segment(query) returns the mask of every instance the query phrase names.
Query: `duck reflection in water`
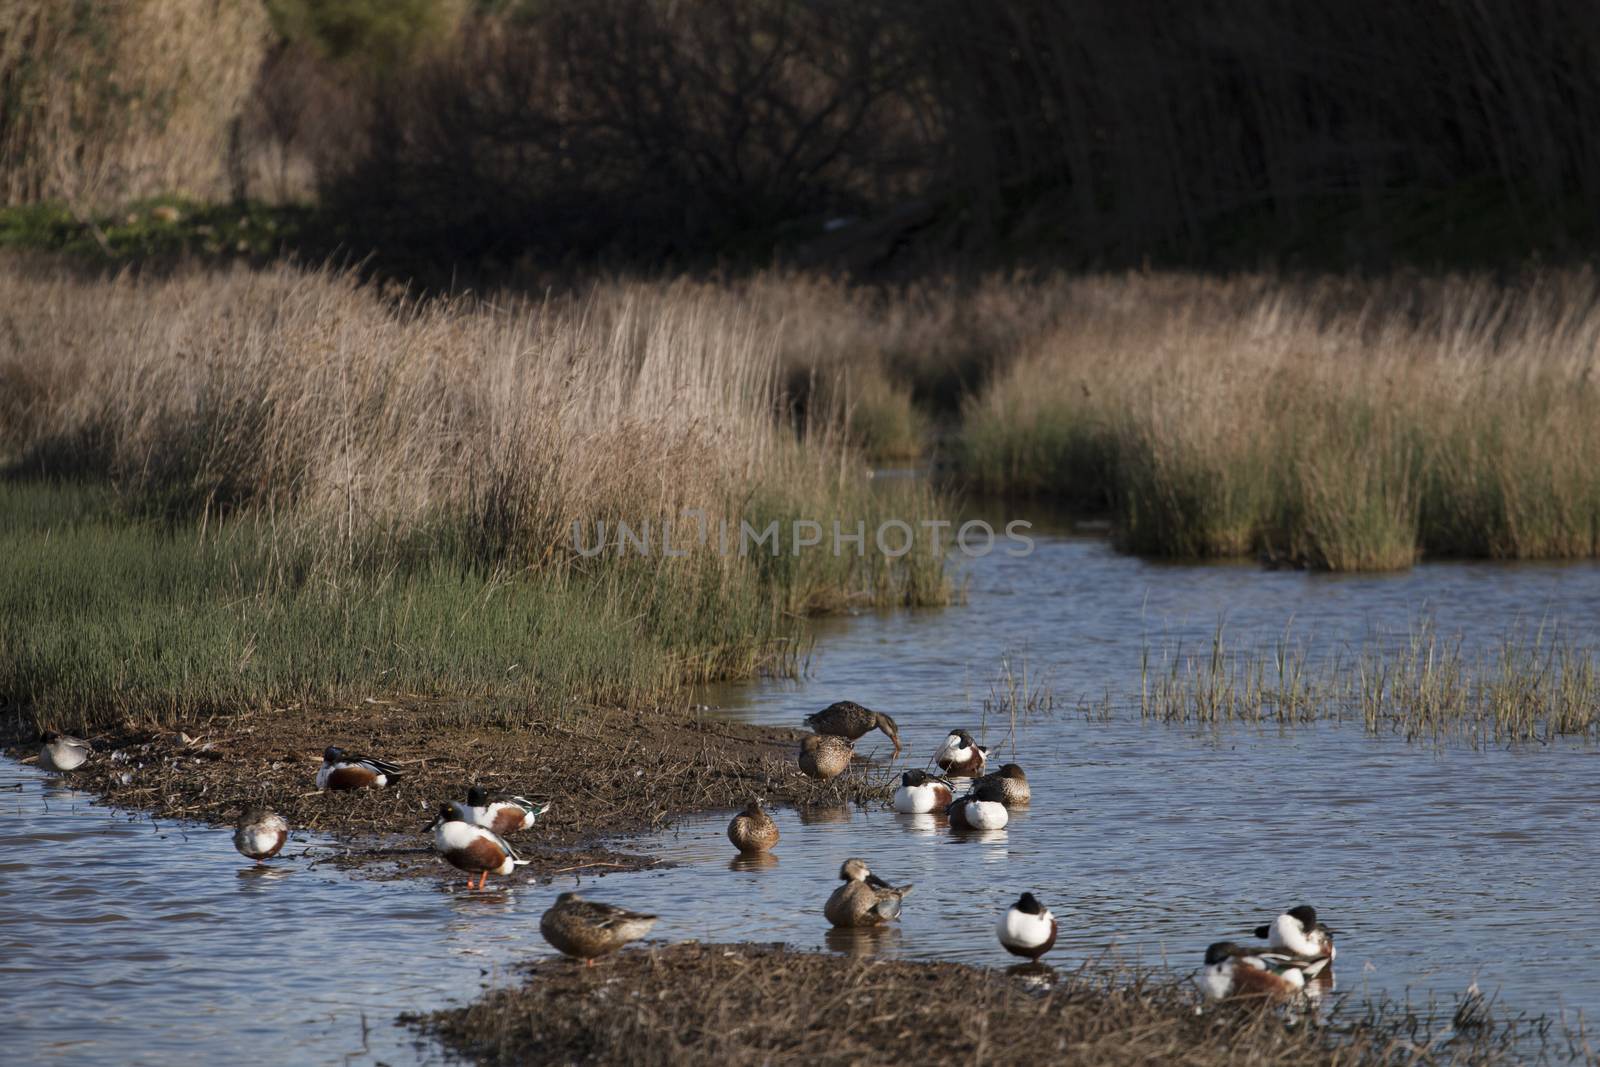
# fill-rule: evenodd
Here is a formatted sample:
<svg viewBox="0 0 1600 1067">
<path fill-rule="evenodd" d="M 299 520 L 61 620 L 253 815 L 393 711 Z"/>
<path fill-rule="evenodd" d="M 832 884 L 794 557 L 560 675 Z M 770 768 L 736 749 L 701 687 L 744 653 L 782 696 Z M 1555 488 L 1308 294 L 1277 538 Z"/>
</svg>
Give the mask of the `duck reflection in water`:
<svg viewBox="0 0 1600 1067">
<path fill-rule="evenodd" d="M 908 832 L 920 836 L 938 836 L 942 829 L 948 825 L 948 820 L 942 814 L 922 813 L 920 814 L 896 814 L 893 819 Z"/>
<path fill-rule="evenodd" d="M 851 817 L 851 810 L 849 806 L 841 804 L 832 806 L 824 806 L 802 807 L 799 811 L 800 822 L 804 825 L 835 824 L 848 823 Z"/>
<path fill-rule="evenodd" d="M 271 866 L 260 864 L 237 868 L 240 890 L 256 892 L 276 881 L 286 877 L 293 873 L 293 867 L 283 865 Z"/>
<path fill-rule="evenodd" d="M 875 927 L 831 928 L 825 933 L 825 943 L 830 950 L 854 959 L 869 958 L 883 955 L 899 945 L 902 934 L 900 927 L 889 925 Z"/>
<path fill-rule="evenodd" d="M 779 865 L 779 857 L 773 852 L 760 852 L 758 853 L 741 853 L 729 861 L 728 869 L 737 872 L 753 872 L 770 869 Z"/>
</svg>

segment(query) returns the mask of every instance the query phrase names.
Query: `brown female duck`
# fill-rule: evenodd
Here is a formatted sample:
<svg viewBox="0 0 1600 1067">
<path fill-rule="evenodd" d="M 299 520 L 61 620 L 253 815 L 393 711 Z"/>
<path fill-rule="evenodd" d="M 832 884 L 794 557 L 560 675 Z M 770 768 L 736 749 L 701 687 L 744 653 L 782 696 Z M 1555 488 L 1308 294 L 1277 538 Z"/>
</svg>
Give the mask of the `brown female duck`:
<svg viewBox="0 0 1600 1067">
<path fill-rule="evenodd" d="M 777 825 L 770 815 L 763 811 L 761 799 L 752 799 L 741 813 L 735 816 L 728 826 L 727 835 L 734 846 L 742 853 L 750 854 L 767 852 L 775 846 L 780 835 Z"/>
</svg>

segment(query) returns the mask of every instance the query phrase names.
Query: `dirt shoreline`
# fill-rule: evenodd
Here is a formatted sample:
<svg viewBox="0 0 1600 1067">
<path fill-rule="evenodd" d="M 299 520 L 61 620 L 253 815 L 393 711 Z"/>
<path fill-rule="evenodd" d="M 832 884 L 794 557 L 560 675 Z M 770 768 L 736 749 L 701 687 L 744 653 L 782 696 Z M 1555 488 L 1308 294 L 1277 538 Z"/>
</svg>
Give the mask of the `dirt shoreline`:
<svg viewBox="0 0 1600 1067">
<path fill-rule="evenodd" d="M 334 860 L 378 877 L 461 878 L 434 855 L 423 829 L 441 800 L 462 798 L 471 782 L 553 799 L 553 809 L 535 828 L 513 838 L 528 864 L 514 879 L 543 878 L 579 867 L 603 871 L 642 869 L 654 861 L 612 847 L 618 837 L 655 830 L 684 815 L 742 806 L 753 795 L 779 806 L 824 807 L 887 800 L 886 775 L 866 766 L 828 784 L 809 780 L 796 769 L 797 730 L 734 723 L 686 709 L 586 709 L 561 716 L 533 717 L 520 727 L 442 725 L 417 702 L 386 702 L 347 707 L 311 707 L 218 714 L 175 729 L 131 722 L 91 736 L 95 758 L 64 778 L 109 805 L 160 817 L 228 827 L 248 802 L 265 803 L 288 819 L 295 834 L 311 831 L 331 835 L 345 848 Z M 405 773 L 386 789 L 320 794 L 314 782 L 322 751 L 329 743 L 398 763 Z M 3 746 L 13 758 L 32 759 L 38 755 L 30 727 L 15 714 L 4 723 Z"/>
</svg>

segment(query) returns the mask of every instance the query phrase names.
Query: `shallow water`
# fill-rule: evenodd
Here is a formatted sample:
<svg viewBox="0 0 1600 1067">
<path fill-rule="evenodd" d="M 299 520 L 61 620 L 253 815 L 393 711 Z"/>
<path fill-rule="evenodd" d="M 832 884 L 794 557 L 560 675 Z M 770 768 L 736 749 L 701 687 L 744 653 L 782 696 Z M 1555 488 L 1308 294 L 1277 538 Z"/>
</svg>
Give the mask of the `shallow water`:
<svg viewBox="0 0 1600 1067">
<path fill-rule="evenodd" d="M 1058 966 L 1107 955 L 1190 970 L 1209 940 L 1242 936 L 1281 907 L 1310 900 L 1338 934 L 1340 992 L 1451 996 L 1472 981 L 1526 1012 L 1600 1011 L 1600 914 L 1593 906 L 1600 759 L 1578 741 L 1507 749 L 1414 745 L 1337 723 L 1287 731 L 1088 722 L 1075 707 L 1136 685 L 1142 646 L 1207 642 L 1222 615 L 1233 647 L 1275 643 L 1288 631 L 1324 650 L 1376 636 L 1398 640 L 1423 616 L 1470 647 L 1491 647 L 1509 632 L 1554 622 L 1575 641 L 1600 639 L 1600 566 L 1437 564 L 1390 576 L 1327 577 L 1238 566 L 1162 566 L 1118 556 L 1099 540 L 1043 538 L 1030 558 L 992 555 L 969 566 L 969 604 L 952 610 L 867 615 L 823 627 L 806 682 L 727 687 L 703 697 L 730 716 L 784 724 L 846 696 L 890 712 L 902 723 L 906 766 L 921 766 L 950 727 L 984 732 L 980 713 L 1003 654 L 1025 652 L 1034 681 L 1048 675 L 1056 710 L 1018 724 L 990 723 L 981 738 L 1028 768 L 1036 801 L 1003 832 L 957 837 L 931 818 L 842 810 L 807 821 L 786 810 L 774 866 L 733 865 L 723 814 L 694 820 L 641 844 L 678 867 L 584 882 L 596 897 L 661 913 L 657 938 L 732 938 L 1004 965 L 992 931 L 997 912 L 1024 888 L 1036 892 L 1061 920 Z M 317 864 L 331 846 L 299 835 L 269 874 L 250 869 L 232 850 L 227 831 L 157 823 L 97 807 L 33 768 L 0 760 L 0 1016 L 8 1020 L 8 1063 L 174 1063 L 237 1055 L 282 1062 L 401 1063 L 437 1061 L 439 1052 L 391 1023 L 396 1013 L 469 1000 L 521 958 L 549 951 L 537 934 L 538 915 L 574 878 L 471 895 L 429 881 L 376 881 Z M 819 911 L 846 856 L 865 855 L 886 878 L 917 883 L 898 928 L 870 940 L 830 937 Z M 860 746 L 888 756 L 880 734 Z"/>
</svg>

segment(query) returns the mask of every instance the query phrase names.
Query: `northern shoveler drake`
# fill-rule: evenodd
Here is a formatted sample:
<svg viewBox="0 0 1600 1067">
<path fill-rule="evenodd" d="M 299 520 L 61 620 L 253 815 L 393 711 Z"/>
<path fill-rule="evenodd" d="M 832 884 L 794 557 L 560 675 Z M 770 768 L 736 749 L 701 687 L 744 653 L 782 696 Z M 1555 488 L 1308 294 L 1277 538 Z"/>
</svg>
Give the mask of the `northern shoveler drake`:
<svg viewBox="0 0 1600 1067">
<path fill-rule="evenodd" d="M 1336 956 L 1331 931 L 1319 921 L 1314 906 L 1299 905 L 1281 914 L 1271 923 L 1255 928 L 1254 936 L 1268 941 L 1269 948 L 1289 954 L 1301 961 L 1309 961 L 1311 965 L 1304 969 L 1308 977 L 1315 976 L 1331 965 Z"/>
<path fill-rule="evenodd" d="M 38 765 L 45 770 L 55 772 L 68 772 L 82 765 L 93 754 L 92 746 L 86 741 L 51 730 L 41 734 Z"/>
<path fill-rule="evenodd" d="M 437 817 L 426 829 L 433 831 L 435 848 L 445 860 L 458 869 L 473 874 L 481 874 L 475 887 L 469 876 L 468 889 L 484 889 L 489 874 L 510 875 L 517 866 L 530 862 L 519 857 L 500 835 L 471 821 L 459 803 L 447 802 L 440 806 Z"/>
<path fill-rule="evenodd" d="M 246 809 L 237 821 L 233 838 L 234 847 L 243 855 L 259 863 L 278 854 L 288 839 L 289 827 L 285 819 L 263 806 L 257 805 Z"/>
<path fill-rule="evenodd" d="M 1004 828 L 1009 823 L 1009 811 L 1003 800 L 1003 789 L 995 783 L 976 782 L 970 792 L 949 805 L 947 811 L 952 829 L 985 830 L 996 830 Z"/>
<path fill-rule="evenodd" d="M 370 757 L 351 754 L 336 746 L 330 746 L 326 750 L 316 778 L 317 789 L 339 791 L 384 786 L 391 780 L 399 777 L 401 773 L 398 767 L 390 763 Z"/>
<path fill-rule="evenodd" d="M 893 793 L 892 806 L 895 811 L 906 814 L 943 813 L 954 798 L 953 788 L 947 780 L 919 770 L 913 770 L 902 773 L 901 784 Z"/>
<path fill-rule="evenodd" d="M 1056 942 L 1058 929 L 1055 917 L 1030 893 L 1023 893 L 1017 902 L 1004 913 L 998 924 L 997 934 L 1000 943 L 1008 953 L 1035 961 L 1050 950 Z"/>
<path fill-rule="evenodd" d="M 894 744 L 894 755 L 898 756 L 901 746 L 897 725 L 891 717 L 881 712 L 875 712 L 853 701 L 839 701 L 822 710 L 807 717 L 804 722 L 817 734 L 845 737 L 854 742 L 872 730 L 877 729 L 884 733 Z"/>
<path fill-rule="evenodd" d="M 594 959 L 618 949 L 628 942 L 644 937 L 658 920 L 655 915 L 629 911 L 612 905 L 585 900 L 577 892 L 565 892 L 558 897 L 555 904 L 543 914 L 540 924 L 541 933 L 547 942 L 563 954 L 584 960 L 586 965 L 592 965 Z"/>
<path fill-rule="evenodd" d="M 965 730 L 957 730 L 950 733 L 936 755 L 935 760 L 939 767 L 949 775 L 956 777 L 974 777 L 981 774 L 986 758 L 987 749 L 977 745 L 971 735 Z"/>
<path fill-rule="evenodd" d="M 1283 954 L 1250 949 L 1231 942 L 1217 942 L 1208 947 L 1199 984 L 1205 996 L 1215 1001 L 1235 997 L 1250 997 L 1278 1000 L 1290 999 L 1305 989 L 1304 961 L 1297 961 Z"/>
<path fill-rule="evenodd" d="M 777 824 L 763 809 L 761 799 L 751 799 L 742 813 L 735 816 L 728 826 L 727 835 L 732 844 L 742 853 L 750 854 L 767 852 L 773 848 L 779 839 L 780 834 Z"/>
<path fill-rule="evenodd" d="M 813 734 L 805 737 L 801 743 L 798 761 L 801 770 L 810 777 L 822 780 L 829 780 L 841 774 L 847 769 L 853 754 L 853 744 L 849 739 L 834 735 Z"/>
<path fill-rule="evenodd" d="M 506 792 L 490 792 L 477 785 L 468 789 L 466 805 L 473 822 L 502 836 L 532 828 L 538 819 L 550 810 L 552 802 L 532 799 Z"/>
<path fill-rule="evenodd" d="M 979 781 L 985 783 L 996 783 L 1003 792 L 1003 802 L 1009 807 L 1028 806 L 1031 801 L 1031 789 L 1023 769 L 1015 763 L 1005 763 L 996 771 L 982 776 Z"/>
<path fill-rule="evenodd" d="M 882 924 L 900 917 L 902 898 L 912 892 L 912 885 L 895 887 L 871 873 L 865 861 L 852 857 L 842 865 L 839 877 L 844 883 L 831 894 L 824 907 L 824 915 L 834 927 L 868 927 Z"/>
</svg>

